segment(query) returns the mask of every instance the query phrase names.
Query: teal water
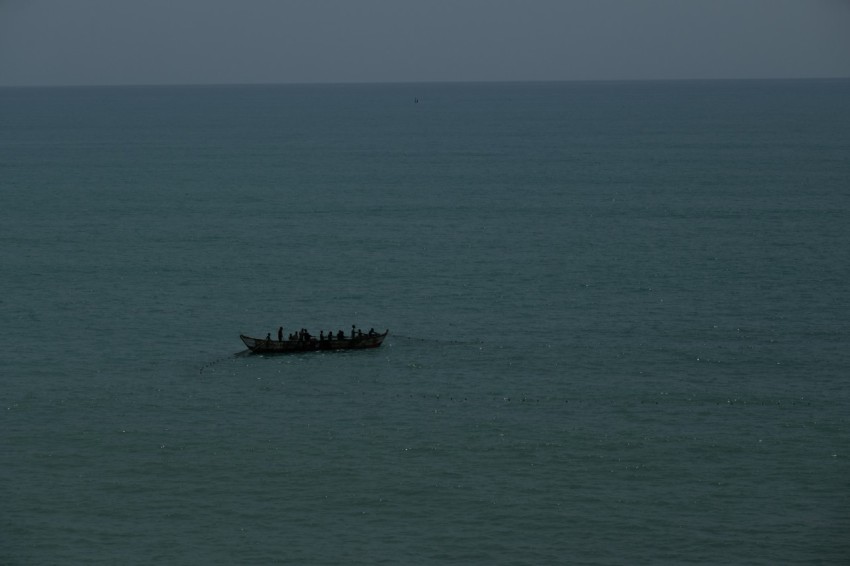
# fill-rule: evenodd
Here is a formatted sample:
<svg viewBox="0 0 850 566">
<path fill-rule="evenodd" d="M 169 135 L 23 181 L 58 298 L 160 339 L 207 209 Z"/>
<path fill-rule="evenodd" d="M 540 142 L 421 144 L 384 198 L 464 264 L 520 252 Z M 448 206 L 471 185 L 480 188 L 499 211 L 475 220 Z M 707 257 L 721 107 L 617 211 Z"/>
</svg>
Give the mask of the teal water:
<svg viewBox="0 0 850 566">
<path fill-rule="evenodd" d="M 850 558 L 850 393 L 849 388 L 850 80 L 656 83 L 466 84 L 0 89 L 0 384 L 0 564 L 407 564 L 846 563 Z M 348 328 L 353 324 L 392 332 L 381 350 L 277 357 L 246 356 L 237 334 Z"/>
</svg>

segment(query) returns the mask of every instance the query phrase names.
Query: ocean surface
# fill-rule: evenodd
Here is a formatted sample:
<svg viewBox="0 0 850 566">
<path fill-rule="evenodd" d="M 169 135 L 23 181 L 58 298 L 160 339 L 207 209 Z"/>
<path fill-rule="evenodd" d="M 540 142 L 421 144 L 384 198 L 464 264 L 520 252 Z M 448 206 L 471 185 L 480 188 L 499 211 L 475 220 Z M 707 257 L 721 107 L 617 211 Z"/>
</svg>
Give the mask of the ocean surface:
<svg viewBox="0 0 850 566">
<path fill-rule="evenodd" d="M 848 564 L 850 548 L 850 81 L 771 81 L 170 87 L 0 89 L 0 565 L 87 564 Z M 246 354 L 238 335 L 347 329 L 391 330 L 380 350 L 268 357 Z"/>
</svg>

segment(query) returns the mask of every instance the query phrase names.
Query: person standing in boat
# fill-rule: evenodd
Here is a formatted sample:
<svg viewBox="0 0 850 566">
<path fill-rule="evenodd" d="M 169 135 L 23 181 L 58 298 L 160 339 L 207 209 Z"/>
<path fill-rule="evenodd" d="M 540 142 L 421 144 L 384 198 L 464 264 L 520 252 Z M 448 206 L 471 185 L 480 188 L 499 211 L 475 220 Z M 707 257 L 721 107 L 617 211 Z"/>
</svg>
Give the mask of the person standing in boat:
<svg viewBox="0 0 850 566">
<path fill-rule="evenodd" d="M 278 330 L 278 341 L 283 341 L 283 328 L 281 325 Z"/>
<path fill-rule="evenodd" d="M 351 339 L 354 339 L 355 337 L 355 325 L 352 325 L 351 335 Z"/>
</svg>

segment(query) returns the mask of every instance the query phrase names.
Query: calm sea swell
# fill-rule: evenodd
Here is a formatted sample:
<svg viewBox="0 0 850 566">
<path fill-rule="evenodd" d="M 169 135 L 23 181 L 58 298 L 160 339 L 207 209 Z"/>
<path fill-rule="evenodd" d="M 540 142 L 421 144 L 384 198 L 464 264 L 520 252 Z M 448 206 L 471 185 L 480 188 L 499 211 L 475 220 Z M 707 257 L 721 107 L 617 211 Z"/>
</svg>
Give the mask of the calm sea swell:
<svg viewBox="0 0 850 566">
<path fill-rule="evenodd" d="M 842 563 L 848 561 L 848 321 L 847 182 L 850 178 L 850 85 L 845 81 L 479 85 L 416 85 L 0 90 L 0 261 L 0 331 L 4 340 L 1 562 L 13 564 L 212 563 Z M 260 335 L 278 328 L 348 329 L 352 323 L 392 332 L 380 351 L 277 357 L 245 356 L 237 333 Z"/>
</svg>

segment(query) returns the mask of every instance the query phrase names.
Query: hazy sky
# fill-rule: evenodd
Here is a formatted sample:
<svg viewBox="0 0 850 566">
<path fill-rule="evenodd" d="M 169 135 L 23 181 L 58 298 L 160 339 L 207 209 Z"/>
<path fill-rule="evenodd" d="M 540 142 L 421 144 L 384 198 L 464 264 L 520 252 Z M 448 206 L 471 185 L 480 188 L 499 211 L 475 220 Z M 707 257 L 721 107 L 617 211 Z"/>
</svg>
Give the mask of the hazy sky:
<svg viewBox="0 0 850 566">
<path fill-rule="evenodd" d="M 0 85 L 349 82 L 727 78 L 850 77 L 850 0 L 68 0 L 0 0 Z"/>
</svg>

